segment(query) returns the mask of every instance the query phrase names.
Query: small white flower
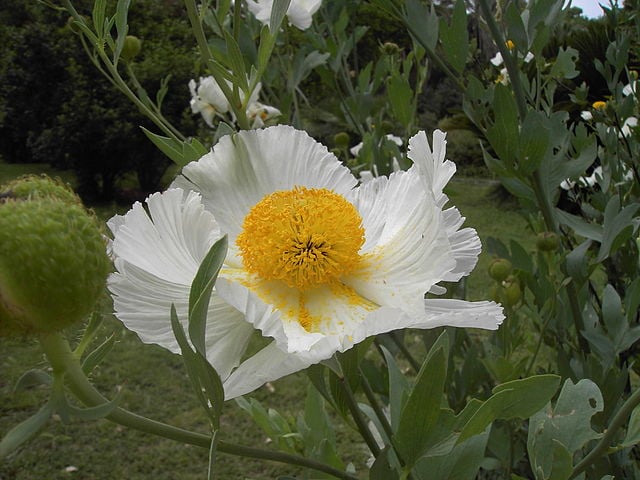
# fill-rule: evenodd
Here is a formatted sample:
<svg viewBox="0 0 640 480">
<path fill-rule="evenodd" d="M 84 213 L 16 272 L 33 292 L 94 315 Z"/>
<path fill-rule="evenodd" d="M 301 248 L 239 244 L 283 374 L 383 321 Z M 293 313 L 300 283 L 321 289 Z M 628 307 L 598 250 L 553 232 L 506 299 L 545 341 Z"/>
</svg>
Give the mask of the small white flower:
<svg viewBox="0 0 640 480">
<path fill-rule="evenodd" d="M 250 104 L 246 112 L 248 118 L 252 129 L 260 128 L 267 126 L 272 125 L 276 119 L 282 115 L 280 110 L 274 107 L 262 104 L 258 102 Z"/>
<path fill-rule="evenodd" d="M 191 109 L 194 114 L 200 113 L 207 124 L 213 128 L 213 120 L 215 116 L 224 114 L 230 109 L 229 104 L 219 85 L 211 75 L 207 77 L 201 77 L 198 84 L 192 79 L 189 83 L 189 88 L 192 97 L 190 103 Z"/>
<path fill-rule="evenodd" d="M 534 55 L 530 52 L 529 52 L 525 55 L 524 60 L 524 62 L 527 63 L 531 62 L 534 58 Z"/>
<path fill-rule="evenodd" d="M 297 371 L 346 350 L 370 336 L 403 328 L 431 328 L 444 325 L 496 329 L 504 318 L 501 307 L 492 302 L 471 302 L 449 299 L 424 299 L 425 292 L 441 289 L 438 282 L 458 281 L 474 268 L 482 246 L 474 229 L 461 227 L 464 220 L 456 208 L 443 209 L 448 199 L 442 191 L 455 171 L 455 164 L 445 159 L 445 133 L 435 131 L 432 150 L 423 131 L 409 141 L 408 158 L 415 162 L 409 171 L 401 171 L 360 184 L 332 153 L 301 131 L 280 125 L 223 136 L 210 153 L 184 167 L 170 190 L 149 196 L 146 207 L 137 202 L 127 214 L 109 223 L 114 235 L 112 247 L 116 269 L 108 281 L 116 316 L 143 340 L 179 352 L 170 324 L 170 306 L 174 303 L 179 319 L 186 323 L 190 284 L 210 246 L 224 234 L 228 235 L 229 249 L 211 299 L 205 342 L 209 361 L 221 376 L 227 400 L 252 391 L 265 383 Z M 243 360 L 247 346 L 255 331 L 272 341 L 257 353 Z"/>
<path fill-rule="evenodd" d="M 311 26 L 313 14 L 320 8 L 323 0 L 291 0 L 291 1 L 286 13 L 289 23 L 301 30 L 306 30 Z M 257 20 L 264 24 L 269 24 L 270 17 L 273 6 L 273 0 L 247 0 L 247 6 Z"/>
<path fill-rule="evenodd" d="M 497 52 L 495 56 L 490 60 L 490 63 L 497 67 L 503 64 L 503 60 L 504 61 L 501 53 L 499 52 Z"/>
<path fill-rule="evenodd" d="M 622 126 L 621 127 L 621 133 L 619 133 L 619 137 L 628 137 L 630 136 L 632 132 L 631 128 L 636 128 L 638 124 L 638 119 L 635 117 L 628 117 L 624 122 Z"/>
<path fill-rule="evenodd" d="M 213 121 L 216 115 L 222 117 L 231 109 L 229 103 L 220 86 L 213 76 L 200 77 L 198 84 L 192 79 L 188 84 L 192 98 L 190 102 L 191 109 L 194 114 L 200 113 L 207 124 L 213 129 L 214 125 Z M 247 101 L 247 105 L 257 104 L 257 102 L 261 88 L 261 84 L 259 82 Z M 231 88 L 232 84 L 227 81 L 228 86 Z M 246 93 L 242 92 L 245 98 Z"/>
<path fill-rule="evenodd" d="M 635 80 L 624 86 L 622 92 L 624 96 L 627 96 L 632 94 L 635 95 L 637 91 L 638 80 Z"/>
<path fill-rule="evenodd" d="M 580 113 L 582 119 L 586 121 L 590 121 L 593 119 L 593 115 L 591 111 L 582 111 L 581 114 Z"/>
</svg>

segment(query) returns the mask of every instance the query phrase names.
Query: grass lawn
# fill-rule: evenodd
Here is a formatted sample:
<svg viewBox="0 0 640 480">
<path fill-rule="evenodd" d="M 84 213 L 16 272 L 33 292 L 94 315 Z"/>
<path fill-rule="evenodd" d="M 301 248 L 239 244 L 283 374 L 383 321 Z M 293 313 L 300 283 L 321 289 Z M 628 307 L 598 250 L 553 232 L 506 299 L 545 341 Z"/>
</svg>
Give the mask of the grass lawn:
<svg viewBox="0 0 640 480">
<path fill-rule="evenodd" d="M 203 479 L 206 471 L 207 451 L 195 447 L 186 446 L 127 429 L 104 420 L 84 423 L 75 421 L 67 425 L 54 418 L 43 433 L 0 464 L 0 480 L 68 479 L 99 480 L 122 478 L 129 480 Z M 127 331 L 110 314 L 110 303 L 106 295 L 100 307 L 106 318 L 98 337 L 101 341 L 113 332 L 119 340 L 111 353 L 93 374 L 93 381 L 97 388 L 111 398 L 119 387 L 123 389 L 120 406 L 165 422 L 207 433 L 207 423 L 193 396 L 180 358 L 155 345 L 143 345 L 134 334 Z M 14 393 L 12 387 L 23 372 L 32 368 L 48 368 L 37 343 L 28 338 L 0 338 L 0 437 L 21 421 L 34 414 L 47 398 L 47 389 L 37 387 Z M 508 242 L 512 237 L 530 248 L 533 243 L 523 221 L 516 211 L 499 205 L 490 195 L 493 185 L 489 182 L 462 178 L 454 181 L 446 192 L 467 219 L 466 225 L 477 229 L 482 240 L 492 235 Z M 275 408 L 294 422 L 294 413 L 302 410 L 308 381 L 304 374 L 300 373 L 275 382 L 273 391 L 262 387 L 253 395 L 266 406 Z M 218 458 L 217 479 L 255 479 L 276 478 L 280 475 L 300 475 L 300 471 L 293 467 L 220 454 Z M 232 402 L 228 402 L 224 409 L 222 438 L 226 441 L 268 448 L 267 439 L 249 417 Z M 487 299 L 489 278 L 486 272 L 491 256 L 483 251 L 478 266 L 468 281 L 468 299 Z M 360 472 L 367 457 L 365 448 L 354 441 L 350 431 L 338 430 L 338 437 L 342 447 L 340 452 L 345 463 L 353 462 Z M 0 163 L 0 184 L 23 173 L 41 173 L 41 166 L 8 165 Z M 80 333 L 72 330 L 69 335 L 72 339 Z M 99 213 L 102 219 L 108 217 L 107 211 Z M 78 468 L 75 472 L 66 471 L 68 467 Z M 46 173 L 57 175 L 49 169 Z"/>
</svg>

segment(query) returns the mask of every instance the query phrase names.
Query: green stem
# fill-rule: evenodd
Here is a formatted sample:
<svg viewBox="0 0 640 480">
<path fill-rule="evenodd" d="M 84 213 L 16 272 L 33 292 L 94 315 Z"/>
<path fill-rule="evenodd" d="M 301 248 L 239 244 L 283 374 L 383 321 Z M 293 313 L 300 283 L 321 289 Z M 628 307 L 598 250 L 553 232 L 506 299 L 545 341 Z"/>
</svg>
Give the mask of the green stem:
<svg viewBox="0 0 640 480">
<path fill-rule="evenodd" d="M 233 93 L 225 79 L 219 72 L 223 68 L 212 56 L 196 6 L 195 0 L 185 0 L 184 2 L 187 10 L 187 14 L 195 37 L 197 42 L 203 64 L 210 72 L 225 96 L 236 118 L 237 123 L 241 129 L 249 129 L 249 122 L 245 112 L 238 103 L 234 97 Z M 245 92 L 247 96 L 251 92 Z"/>
<path fill-rule="evenodd" d="M 609 446 L 613 441 L 617 435 L 619 429 L 626 424 L 628 418 L 636 406 L 640 404 L 640 387 L 629 397 L 615 415 L 610 423 L 608 428 L 594 449 L 575 466 L 569 478 L 573 479 L 581 473 L 597 459 L 608 451 Z"/>
<path fill-rule="evenodd" d="M 39 339 L 44 351 L 53 367 L 54 373 L 64 373 L 68 386 L 72 393 L 84 404 L 90 407 L 101 405 L 108 402 L 107 398 L 100 394 L 89 381 L 83 371 L 78 358 L 74 354 L 65 338 L 59 333 L 41 334 Z M 143 432 L 204 448 L 209 449 L 211 445 L 211 436 L 186 430 L 147 418 L 117 407 L 106 417 L 111 421 Z M 343 480 L 357 480 L 357 477 L 341 471 L 323 463 L 302 457 L 285 453 L 265 450 L 219 441 L 217 448 L 219 452 L 252 458 L 274 461 L 308 468 L 326 473 Z"/>
<path fill-rule="evenodd" d="M 143 103 L 129 87 L 120 75 L 116 66 L 106 54 L 104 49 L 104 45 L 94 45 L 100 59 L 106 68 L 108 73 L 103 72 L 112 83 L 133 103 L 137 106 L 139 110 L 167 135 L 177 141 L 184 141 L 185 137 L 178 132 L 174 133 L 164 118 L 159 118 L 144 102 Z M 78 13 L 73 6 L 70 0 L 62 0 L 66 9 L 76 21 L 85 24 L 84 20 Z"/>
<path fill-rule="evenodd" d="M 511 53 L 490 9 L 489 5 L 486 0 L 479 0 L 480 8 L 484 18 L 501 55 L 508 72 L 510 81 L 515 97 L 520 117 L 523 122 L 527 112 L 527 106 L 525 97 L 516 63 L 514 57 Z"/>
<path fill-rule="evenodd" d="M 416 373 L 420 372 L 420 364 L 413 356 L 404 343 L 404 342 L 399 339 L 395 331 L 393 331 L 388 334 L 391 339 L 406 358 Z"/>
<path fill-rule="evenodd" d="M 346 378 L 340 378 L 339 384 L 345 396 L 346 403 L 360 433 L 373 455 L 377 458 L 381 451 L 366 422 L 358 405 L 352 390 Z"/>
</svg>

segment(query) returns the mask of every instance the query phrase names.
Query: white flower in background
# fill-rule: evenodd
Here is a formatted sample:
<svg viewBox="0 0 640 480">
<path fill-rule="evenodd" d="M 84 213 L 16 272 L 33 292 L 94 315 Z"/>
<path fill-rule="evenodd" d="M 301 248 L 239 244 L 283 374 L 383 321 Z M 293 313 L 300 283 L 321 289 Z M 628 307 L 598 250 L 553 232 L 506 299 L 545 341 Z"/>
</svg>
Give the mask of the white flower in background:
<svg viewBox="0 0 640 480">
<path fill-rule="evenodd" d="M 397 145 L 399 147 L 403 145 L 403 142 L 401 138 L 392 134 L 388 134 L 384 137 L 388 140 L 391 141 Z M 356 145 L 350 148 L 350 153 L 355 157 L 357 157 L 363 146 L 363 142 L 361 142 Z"/>
<path fill-rule="evenodd" d="M 200 113 L 207 124 L 213 128 L 213 120 L 216 115 L 223 115 L 230 109 L 229 104 L 219 85 L 211 75 L 207 77 L 200 77 L 198 84 L 192 79 L 188 84 L 192 98 L 190 102 L 191 109 L 194 114 Z"/>
<path fill-rule="evenodd" d="M 201 77 L 197 84 L 193 78 L 188 84 L 192 98 L 190 102 L 191 109 L 194 114 L 200 113 L 207 124 L 213 129 L 214 125 L 213 121 L 216 115 L 222 117 L 231 110 L 229 103 L 220 86 L 213 76 Z M 246 103 L 251 106 L 258 103 L 259 94 L 261 89 L 261 85 L 259 82 Z M 226 81 L 230 88 L 232 88 L 232 83 Z M 247 93 L 241 92 L 245 98 Z M 246 99 L 242 98 L 243 102 Z M 235 117 L 232 116 L 235 122 Z"/>
<path fill-rule="evenodd" d="M 638 82 L 637 80 L 633 80 L 628 84 L 624 86 L 622 92 L 624 96 L 625 96 L 632 95 L 630 94 L 636 95 L 638 86 Z"/>
<path fill-rule="evenodd" d="M 253 102 L 248 108 L 246 112 L 248 118 L 252 129 L 260 128 L 271 125 L 281 116 L 281 111 L 274 107 L 262 104 L 258 102 Z"/>
<path fill-rule="evenodd" d="M 582 111 L 581 114 L 580 113 L 582 119 L 586 121 L 590 121 L 593 119 L 593 115 L 592 112 L 587 110 L 588 111 Z"/>
<path fill-rule="evenodd" d="M 495 81 L 495 83 L 500 83 L 503 85 L 509 85 L 510 81 L 510 79 L 508 71 L 506 68 L 501 68 L 500 72 Z"/>
<path fill-rule="evenodd" d="M 622 126 L 621 127 L 621 132 L 619 133 L 619 137 L 628 137 L 632 134 L 632 130 L 630 129 L 635 129 L 638 125 L 638 119 L 635 117 L 628 117 L 624 122 Z"/>
<path fill-rule="evenodd" d="M 504 61 L 502 54 L 499 51 L 495 56 L 490 59 L 490 63 L 496 67 L 503 65 Z M 534 55 L 530 52 L 528 52 L 523 59 L 525 63 L 529 63 L 530 62 L 534 59 Z"/>
<path fill-rule="evenodd" d="M 291 1 L 286 13 L 289 23 L 301 30 L 306 30 L 311 26 L 313 14 L 320 8 L 323 0 L 291 0 Z M 270 17 L 273 6 L 273 0 L 247 0 L 247 5 L 252 14 L 263 24 L 269 24 Z"/>
<path fill-rule="evenodd" d="M 432 152 L 424 131 L 410 139 L 408 156 L 415 164 L 409 169 L 359 185 L 357 180 L 327 148 L 293 127 L 281 125 L 224 136 L 209 154 L 187 165 L 168 191 L 151 195 L 144 206 L 137 202 L 126 215 L 114 217 L 109 223 L 114 235 L 112 247 L 117 271 L 109 279 L 116 316 L 145 342 L 158 344 L 172 351 L 180 352 L 170 325 L 170 305 L 174 303 L 180 320 L 186 323 L 190 285 L 209 247 L 225 233 L 230 245 L 211 300 L 206 335 L 207 357 L 223 379 L 226 399 L 233 398 L 348 349 L 369 336 L 404 328 L 431 328 L 444 325 L 496 329 L 504 318 L 501 307 L 495 303 L 425 298 L 425 292 L 443 293 L 440 281 L 457 281 L 473 269 L 482 246 L 474 229 L 461 227 L 464 220 L 456 208 L 443 209 L 448 200 L 442 190 L 455 172 L 455 164 L 445 159 L 445 133 L 435 131 Z M 244 358 L 248 342 L 256 330 L 271 342 L 252 356 Z"/>
</svg>

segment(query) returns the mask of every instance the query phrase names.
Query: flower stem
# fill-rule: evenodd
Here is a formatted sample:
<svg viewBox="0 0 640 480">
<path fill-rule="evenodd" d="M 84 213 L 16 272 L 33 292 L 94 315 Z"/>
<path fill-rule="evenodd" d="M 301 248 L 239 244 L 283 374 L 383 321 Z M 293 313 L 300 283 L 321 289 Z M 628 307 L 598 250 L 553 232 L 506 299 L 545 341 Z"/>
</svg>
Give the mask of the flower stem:
<svg viewBox="0 0 640 480">
<path fill-rule="evenodd" d="M 360 433 L 373 455 L 377 458 L 381 451 L 366 422 L 358 405 L 352 390 L 346 378 L 343 377 L 339 379 L 339 384 L 345 396 L 346 403 Z"/>
<path fill-rule="evenodd" d="M 574 468 L 569 479 L 573 479 L 581 473 L 598 458 L 607 452 L 610 445 L 616 436 L 620 428 L 625 425 L 628 418 L 636 406 L 640 404 L 640 387 L 629 397 L 615 415 L 610 423 L 608 428 L 594 449 L 589 452 Z"/>
<path fill-rule="evenodd" d="M 74 395 L 84 404 L 91 408 L 109 402 L 89 381 L 83 371 L 78 358 L 72 351 L 67 340 L 58 332 L 40 335 L 39 339 L 43 349 L 51 364 L 55 373 L 64 374 L 69 388 Z M 116 407 L 106 418 L 116 423 L 147 433 L 204 448 L 209 449 L 211 445 L 211 436 L 183 429 L 150 419 L 121 408 Z M 219 452 L 252 458 L 267 460 L 299 466 L 323 472 L 344 480 L 358 480 L 354 476 L 318 461 L 285 453 L 266 450 L 219 441 L 217 448 Z"/>
</svg>

